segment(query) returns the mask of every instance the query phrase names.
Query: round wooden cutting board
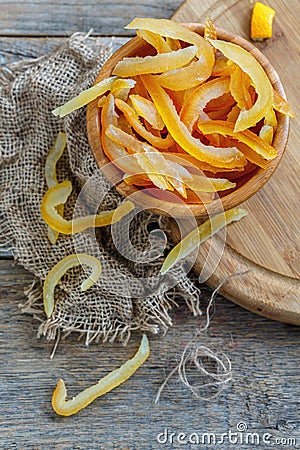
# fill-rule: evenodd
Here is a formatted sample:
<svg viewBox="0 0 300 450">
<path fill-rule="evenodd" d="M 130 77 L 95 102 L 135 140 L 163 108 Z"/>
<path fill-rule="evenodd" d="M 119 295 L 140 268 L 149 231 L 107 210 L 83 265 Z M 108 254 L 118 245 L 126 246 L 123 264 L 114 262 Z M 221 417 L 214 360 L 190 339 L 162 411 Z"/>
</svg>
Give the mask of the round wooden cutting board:
<svg viewBox="0 0 300 450">
<path fill-rule="evenodd" d="M 299 274 L 300 270 L 299 257 L 300 191 L 299 187 L 300 169 L 300 115 L 299 111 L 300 97 L 300 59 L 299 55 L 300 45 L 299 33 L 300 25 L 300 0 L 263 0 L 264 3 L 276 10 L 272 38 L 255 44 L 271 62 L 282 80 L 289 102 L 296 113 L 296 118 L 291 120 L 289 142 L 283 159 L 276 172 L 264 188 L 242 205 L 250 214 L 241 221 L 230 225 L 227 230 L 226 244 L 219 265 L 207 282 L 210 287 L 216 288 L 224 278 L 238 272 L 249 271 L 242 276 L 232 278 L 224 284 L 220 292 L 227 298 L 252 311 L 273 319 L 294 324 L 300 325 L 300 285 Z M 213 17 L 216 25 L 249 39 L 250 18 L 253 4 L 248 0 L 186 0 L 172 18 L 179 22 L 204 22 L 207 16 Z M 196 259 L 195 268 L 197 272 L 201 272 L 210 245 L 208 241 L 202 247 Z M 178 240 L 175 228 L 171 237 Z"/>
</svg>

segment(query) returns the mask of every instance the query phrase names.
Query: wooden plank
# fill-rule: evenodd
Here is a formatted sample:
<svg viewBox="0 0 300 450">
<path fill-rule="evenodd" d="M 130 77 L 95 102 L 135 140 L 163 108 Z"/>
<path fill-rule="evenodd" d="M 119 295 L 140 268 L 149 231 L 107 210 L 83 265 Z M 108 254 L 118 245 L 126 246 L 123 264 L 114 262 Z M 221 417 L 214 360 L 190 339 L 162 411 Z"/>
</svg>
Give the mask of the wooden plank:
<svg viewBox="0 0 300 450">
<path fill-rule="evenodd" d="M 134 336 L 126 349 L 117 344 L 93 344 L 87 348 L 73 336 L 61 341 L 53 360 L 48 359 L 54 343 L 35 338 L 39 323 L 30 316 L 21 314 L 18 305 L 26 300 L 22 290 L 33 281 L 31 275 L 7 261 L 0 261 L 0 309 L 1 313 L 0 354 L 1 375 L 0 448 L 32 449 L 36 450 L 53 449 L 146 449 L 183 448 L 176 441 L 171 445 L 162 445 L 157 442 L 157 435 L 167 429 L 169 433 L 226 433 L 230 429 L 235 433 L 237 424 L 240 420 L 247 424 L 249 432 L 268 433 L 275 437 L 295 438 L 300 444 L 299 411 L 299 347 L 300 329 L 271 321 L 254 315 L 218 297 L 216 309 L 208 334 L 201 336 L 201 343 L 215 350 L 226 352 L 232 361 L 234 376 L 231 386 L 212 402 L 199 401 L 179 384 L 176 377 L 171 379 L 157 406 L 153 403 L 157 390 L 166 375 L 174 366 L 185 345 L 194 333 L 201 320 L 192 317 L 181 301 L 173 315 L 174 327 L 163 337 L 150 335 L 151 356 L 142 368 L 122 386 L 98 400 L 77 415 L 69 418 L 60 418 L 52 411 L 50 401 L 53 390 L 59 377 L 64 379 L 71 397 L 94 382 L 132 356 L 138 346 L 139 336 Z M 203 297 L 203 308 L 211 293 L 204 288 Z M 249 450 L 249 444 L 241 443 L 238 450 Z M 294 445 L 286 448 L 300 448 Z"/>
<path fill-rule="evenodd" d="M 0 37 L 0 65 L 3 66 L 19 61 L 36 58 L 44 55 L 54 50 L 63 42 L 64 38 L 50 37 L 44 37 L 40 38 L 34 37 Z M 98 37 L 103 43 L 105 45 L 112 43 L 113 51 L 114 51 L 126 42 L 129 38 L 121 37 Z"/>
<path fill-rule="evenodd" d="M 93 28 L 94 33 L 104 36 L 119 35 L 127 36 L 129 32 L 123 29 L 134 17 L 142 17 L 169 18 L 176 8 L 178 8 L 181 2 L 180 0 L 152 0 L 150 3 L 143 0 L 134 0 L 127 2 L 120 0 L 109 2 L 105 0 L 89 0 L 88 2 L 81 0 L 66 0 L 58 2 L 54 0 L 37 0 L 33 2 L 30 0 L 23 0 L 22 2 L 15 0 L 0 0 L 0 34 L 10 36 L 26 35 L 29 36 L 66 36 L 78 31 L 86 32 Z"/>
</svg>

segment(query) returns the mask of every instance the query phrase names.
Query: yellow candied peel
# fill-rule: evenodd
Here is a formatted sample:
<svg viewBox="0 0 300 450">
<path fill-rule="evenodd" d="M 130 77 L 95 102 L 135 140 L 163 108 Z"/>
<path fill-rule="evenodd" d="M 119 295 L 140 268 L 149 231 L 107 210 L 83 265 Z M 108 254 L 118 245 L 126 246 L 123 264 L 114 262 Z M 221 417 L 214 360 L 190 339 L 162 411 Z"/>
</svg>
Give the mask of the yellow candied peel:
<svg viewBox="0 0 300 450">
<path fill-rule="evenodd" d="M 43 287 L 43 295 L 44 309 L 48 319 L 51 316 L 54 309 L 54 291 L 57 284 L 62 277 L 66 272 L 68 270 L 73 267 L 82 265 L 86 265 L 92 268 L 92 273 L 86 280 L 82 282 L 81 286 L 81 290 L 84 291 L 88 290 L 93 284 L 97 282 L 101 274 L 102 269 L 101 264 L 96 258 L 90 255 L 86 254 L 71 254 L 61 260 L 50 270 L 45 279 Z"/>
<path fill-rule="evenodd" d="M 51 112 L 56 116 L 63 117 L 80 108 L 86 105 L 95 99 L 111 89 L 116 78 L 117 77 L 113 77 L 107 78 L 103 80 L 91 87 L 83 91 L 77 96 L 73 98 L 66 103 L 56 108 Z"/>
<path fill-rule="evenodd" d="M 165 260 L 160 271 L 162 275 L 167 272 L 176 264 L 181 260 L 185 258 L 200 245 L 220 230 L 227 225 L 244 217 L 248 214 L 247 211 L 241 208 L 233 208 L 225 212 L 218 214 L 208 220 L 201 225 L 190 232 L 170 251 Z"/>
<path fill-rule="evenodd" d="M 134 209 L 134 204 L 130 201 L 126 201 L 119 206 L 115 210 L 105 211 L 96 215 L 90 215 L 83 217 L 76 218 L 72 220 L 67 220 L 60 216 L 56 209 L 57 206 L 66 202 L 72 190 L 72 186 L 71 182 L 67 180 L 47 190 L 42 200 L 41 207 L 41 211 L 42 217 L 46 224 L 60 233 L 69 235 L 77 233 L 91 227 L 98 227 L 110 225 L 119 221 L 123 217 Z"/>
<path fill-rule="evenodd" d="M 186 65 L 193 59 L 197 51 L 197 46 L 191 46 L 168 53 L 153 55 L 155 56 L 136 57 L 124 58 L 118 62 L 113 71 L 113 75 L 116 75 L 120 77 L 127 77 L 150 73 L 159 73 L 180 68 Z"/>
<path fill-rule="evenodd" d="M 52 406 L 54 410 L 58 415 L 67 416 L 71 416 L 84 408 L 94 401 L 94 400 L 117 387 L 123 383 L 134 374 L 139 367 L 146 361 L 150 354 L 150 348 L 148 339 L 146 335 L 143 335 L 140 346 L 136 354 L 119 368 L 113 371 L 101 379 L 95 384 L 81 392 L 71 400 L 66 401 L 67 392 L 64 381 L 60 378 L 53 393 L 52 400 Z"/>
</svg>

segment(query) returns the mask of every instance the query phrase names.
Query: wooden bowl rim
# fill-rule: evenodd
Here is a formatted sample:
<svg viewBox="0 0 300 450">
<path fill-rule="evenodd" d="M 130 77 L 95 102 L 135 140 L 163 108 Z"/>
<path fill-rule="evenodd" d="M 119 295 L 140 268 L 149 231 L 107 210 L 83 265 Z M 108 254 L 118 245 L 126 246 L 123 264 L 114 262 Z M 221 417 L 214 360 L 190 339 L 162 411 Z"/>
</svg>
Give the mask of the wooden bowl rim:
<svg viewBox="0 0 300 450">
<path fill-rule="evenodd" d="M 266 169 L 259 168 L 255 169 L 255 173 L 243 184 L 232 192 L 221 198 L 221 209 L 219 200 L 208 204 L 210 214 L 214 214 L 223 208 L 227 210 L 237 206 L 244 202 L 261 189 L 274 173 L 280 162 L 286 147 L 289 131 L 289 116 L 278 114 L 278 127 L 274 136 L 273 145 L 278 153 L 277 157 L 270 161 Z M 168 202 L 146 194 L 133 186 L 128 186 L 123 180 L 113 184 L 117 191 L 125 197 L 134 194 L 134 202 L 144 209 L 148 209 L 157 214 L 181 218 L 186 217 L 187 207 L 194 216 L 200 218 L 208 215 L 205 204 L 192 204 Z M 104 153 L 101 146 L 100 133 L 101 126 L 99 116 L 99 111 L 96 99 L 87 106 L 87 135 L 95 159 L 99 167 L 110 182 L 120 179 L 120 172 L 111 162 Z M 247 50 L 257 59 L 264 69 L 273 87 L 286 99 L 285 92 L 279 76 L 269 61 L 255 46 L 245 39 L 221 28 L 216 28 L 219 39 L 232 42 L 239 45 Z M 94 84 L 111 75 L 113 68 L 119 59 L 119 54 L 132 56 L 140 49 L 146 45 L 142 39 L 136 36 L 131 39 L 116 51 L 107 61 L 97 76 Z M 183 25 L 203 36 L 204 25 L 195 23 L 184 23 Z"/>
</svg>

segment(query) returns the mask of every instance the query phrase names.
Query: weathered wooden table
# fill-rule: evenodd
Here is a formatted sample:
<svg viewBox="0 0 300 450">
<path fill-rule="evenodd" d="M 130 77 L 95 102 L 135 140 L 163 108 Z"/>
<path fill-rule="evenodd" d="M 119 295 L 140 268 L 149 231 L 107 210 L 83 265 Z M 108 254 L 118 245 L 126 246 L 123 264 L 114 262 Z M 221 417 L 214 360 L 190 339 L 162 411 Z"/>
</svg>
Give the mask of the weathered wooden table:
<svg viewBox="0 0 300 450">
<path fill-rule="evenodd" d="M 11 253 L 0 251 L 0 302 L 1 320 L 0 343 L 0 388 L 1 396 L 0 419 L 0 449 L 103 449 L 220 448 L 232 449 L 267 448 L 300 448 L 299 328 L 263 318 L 246 311 L 221 297 L 217 297 L 215 312 L 208 333 L 202 337 L 203 342 L 213 350 L 226 352 L 233 364 L 233 382 L 217 399 L 208 402 L 196 400 L 173 376 L 163 393 L 159 404 L 154 404 L 155 395 L 166 375 L 176 364 L 183 349 L 202 319 L 194 319 L 182 304 L 173 313 L 174 327 L 164 336 L 151 336 L 151 356 L 142 368 L 127 383 L 98 400 L 77 415 L 69 418 L 58 417 L 51 409 L 50 399 L 58 378 L 65 379 L 70 398 L 122 363 L 134 353 L 139 339 L 135 335 L 125 349 L 117 344 L 92 345 L 88 348 L 74 336 L 69 337 L 60 344 L 53 360 L 48 359 L 54 343 L 36 339 L 38 323 L 30 317 L 20 313 L 19 306 L 25 299 L 24 290 L 32 281 L 31 274 L 13 264 Z M 27 58 L 33 58 L 53 49 L 63 38 L 76 31 L 87 31 L 91 28 L 105 40 L 114 34 L 116 47 L 127 37 L 123 27 L 135 16 L 170 17 L 180 5 L 180 0 L 154 0 L 146 2 L 139 0 L 106 2 L 102 0 L 84 2 L 80 0 L 66 1 L 42 0 L 30 1 L 0 0 L 0 56 L 2 65 Z M 204 305 L 210 295 L 210 290 L 203 288 Z M 246 432 L 253 433 L 247 440 Z M 201 444 L 193 445 L 187 441 L 196 442 Z"/>
</svg>

